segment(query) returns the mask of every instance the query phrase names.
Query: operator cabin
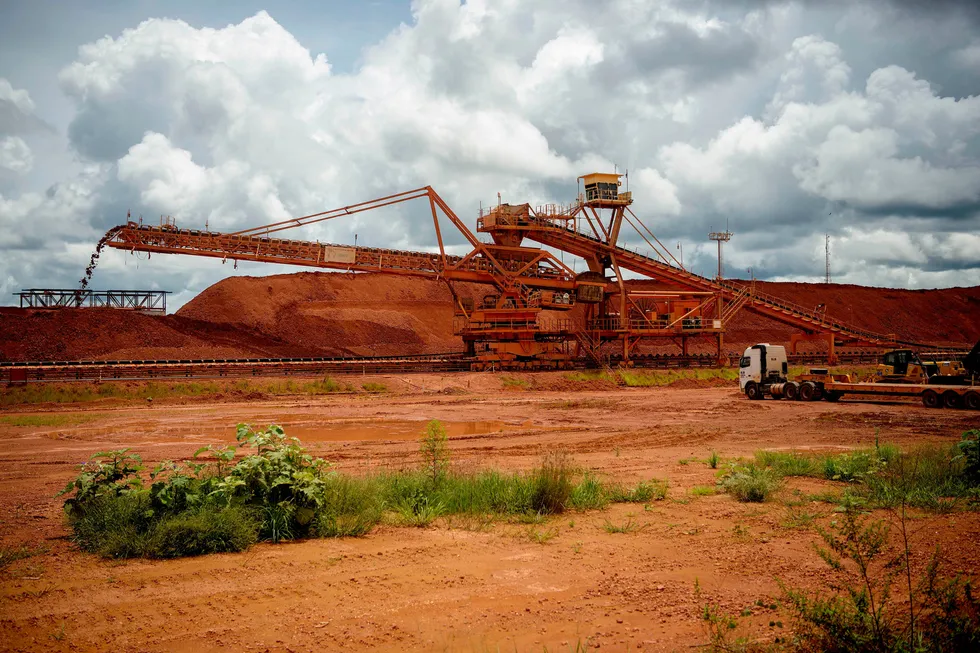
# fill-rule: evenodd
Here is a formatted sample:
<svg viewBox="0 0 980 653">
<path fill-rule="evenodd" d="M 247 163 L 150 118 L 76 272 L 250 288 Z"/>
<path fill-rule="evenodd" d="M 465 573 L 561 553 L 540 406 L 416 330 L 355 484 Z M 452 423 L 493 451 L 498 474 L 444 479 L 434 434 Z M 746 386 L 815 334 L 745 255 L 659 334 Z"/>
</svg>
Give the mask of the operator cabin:
<svg viewBox="0 0 980 653">
<path fill-rule="evenodd" d="M 584 182 L 585 196 L 585 202 L 612 201 L 627 199 L 619 196 L 620 177 L 623 175 L 609 173 L 593 173 L 577 178 Z"/>
</svg>

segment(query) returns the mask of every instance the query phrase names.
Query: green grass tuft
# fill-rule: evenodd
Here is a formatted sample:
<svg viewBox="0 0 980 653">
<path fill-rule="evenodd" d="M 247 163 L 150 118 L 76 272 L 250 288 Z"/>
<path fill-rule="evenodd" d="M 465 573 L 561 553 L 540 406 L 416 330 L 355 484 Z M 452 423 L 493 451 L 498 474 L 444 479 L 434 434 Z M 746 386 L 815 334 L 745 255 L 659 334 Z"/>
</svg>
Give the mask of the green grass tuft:
<svg viewBox="0 0 980 653">
<path fill-rule="evenodd" d="M 524 390 L 529 389 L 531 385 L 530 381 L 507 376 L 501 376 L 500 379 L 502 384 L 505 389 L 520 389 Z"/>
<path fill-rule="evenodd" d="M 32 547 L 24 545 L 14 547 L 8 546 L 0 546 L 0 571 L 2 571 L 16 562 L 46 553 L 48 549 L 43 546 Z"/>
<path fill-rule="evenodd" d="M 763 502 L 769 499 L 782 485 L 782 477 L 772 469 L 754 466 L 734 467 L 731 472 L 722 479 L 721 483 L 724 490 L 741 502 Z"/>
<path fill-rule="evenodd" d="M 610 500 L 617 503 L 648 503 L 652 501 L 658 501 L 666 499 L 669 485 L 667 480 L 650 479 L 650 481 L 642 482 L 632 488 L 626 488 L 619 486 L 615 486 L 611 489 Z"/>
<path fill-rule="evenodd" d="M 818 476 L 820 466 L 815 458 L 798 454 L 793 452 L 757 451 L 755 455 L 756 466 L 769 467 L 782 476 Z"/>
<path fill-rule="evenodd" d="M 568 507 L 572 509 L 581 511 L 603 509 L 608 505 L 611 499 L 607 490 L 599 479 L 593 474 L 587 472 L 573 488 L 569 496 Z"/>
<path fill-rule="evenodd" d="M 610 534 L 631 534 L 636 533 L 646 528 L 646 524 L 641 525 L 634 522 L 633 518 L 629 517 L 626 521 L 621 524 L 617 524 L 609 520 L 606 520 L 603 525 L 603 529 Z"/>
<path fill-rule="evenodd" d="M 63 426 L 77 425 L 96 420 L 104 416 L 101 414 L 32 414 L 30 415 L 8 416 L 0 417 L 0 424 L 21 427 L 32 427 Z"/>
</svg>

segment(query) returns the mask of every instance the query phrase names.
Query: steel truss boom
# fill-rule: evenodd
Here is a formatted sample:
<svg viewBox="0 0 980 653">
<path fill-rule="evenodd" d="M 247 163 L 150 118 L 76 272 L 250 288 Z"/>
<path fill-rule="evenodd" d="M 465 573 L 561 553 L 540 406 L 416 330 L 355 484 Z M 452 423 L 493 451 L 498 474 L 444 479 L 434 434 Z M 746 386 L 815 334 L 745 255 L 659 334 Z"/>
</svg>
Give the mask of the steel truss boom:
<svg viewBox="0 0 980 653">
<path fill-rule="evenodd" d="M 568 291 L 575 288 L 574 273 L 547 251 L 539 248 L 498 246 L 481 243 L 433 189 L 429 186 L 331 210 L 231 233 L 223 233 L 179 228 L 167 223 L 155 226 L 132 222 L 119 227 L 106 245 L 114 248 L 136 252 L 183 254 L 219 258 L 223 260 L 268 262 L 358 272 L 380 272 L 454 281 L 495 285 L 504 291 L 520 287 Z M 423 198 L 428 198 L 439 248 L 438 252 L 423 252 L 328 244 L 274 237 L 279 232 Z M 474 249 L 463 257 L 446 253 L 439 217 L 441 213 L 466 239 Z"/>
</svg>

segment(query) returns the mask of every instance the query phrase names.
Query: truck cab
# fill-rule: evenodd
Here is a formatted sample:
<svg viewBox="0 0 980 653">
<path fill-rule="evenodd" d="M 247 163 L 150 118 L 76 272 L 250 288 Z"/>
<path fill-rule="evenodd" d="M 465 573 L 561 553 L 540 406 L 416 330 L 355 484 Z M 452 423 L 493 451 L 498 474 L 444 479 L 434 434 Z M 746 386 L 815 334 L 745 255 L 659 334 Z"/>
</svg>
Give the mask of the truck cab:
<svg viewBox="0 0 980 653">
<path fill-rule="evenodd" d="M 770 392 L 770 386 L 777 384 L 785 384 L 787 380 L 788 366 L 785 348 L 782 346 L 763 343 L 746 348 L 740 360 L 739 369 L 739 387 L 750 399 L 760 399 Z"/>
</svg>

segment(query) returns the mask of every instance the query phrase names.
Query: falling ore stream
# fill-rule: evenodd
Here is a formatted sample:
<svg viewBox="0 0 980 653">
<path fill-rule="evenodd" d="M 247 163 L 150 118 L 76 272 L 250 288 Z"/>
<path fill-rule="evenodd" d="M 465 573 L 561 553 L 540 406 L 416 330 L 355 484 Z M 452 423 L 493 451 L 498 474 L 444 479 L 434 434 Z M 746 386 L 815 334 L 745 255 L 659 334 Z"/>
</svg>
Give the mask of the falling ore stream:
<svg viewBox="0 0 980 653">
<path fill-rule="evenodd" d="M 123 227 L 117 226 L 110 229 L 98 242 L 82 277 L 80 280 L 80 285 L 79 289 L 83 291 L 87 289 L 98 263 L 99 258 L 107 242 L 113 238 Z"/>
</svg>

